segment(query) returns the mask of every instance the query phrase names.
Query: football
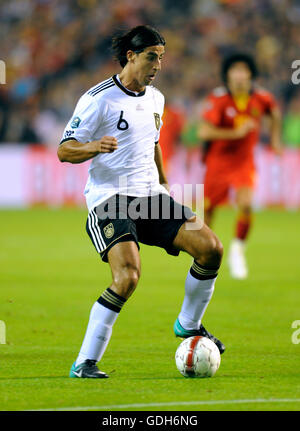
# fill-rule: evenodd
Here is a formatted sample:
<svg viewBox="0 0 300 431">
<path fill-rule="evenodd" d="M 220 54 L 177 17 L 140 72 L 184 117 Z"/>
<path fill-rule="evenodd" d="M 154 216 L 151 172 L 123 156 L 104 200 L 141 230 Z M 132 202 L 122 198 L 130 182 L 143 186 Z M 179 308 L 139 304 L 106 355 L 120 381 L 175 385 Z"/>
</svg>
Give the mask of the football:
<svg viewBox="0 0 300 431">
<path fill-rule="evenodd" d="M 186 339 L 181 343 L 177 349 L 175 356 L 175 360 L 177 368 L 182 375 L 186 377 L 196 377 L 200 378 L 211 377 L 215 374 L 219 367 L 221 359 L 218 347 L 208 338 L 200 336 L 194 336 Z"/>
</svg>

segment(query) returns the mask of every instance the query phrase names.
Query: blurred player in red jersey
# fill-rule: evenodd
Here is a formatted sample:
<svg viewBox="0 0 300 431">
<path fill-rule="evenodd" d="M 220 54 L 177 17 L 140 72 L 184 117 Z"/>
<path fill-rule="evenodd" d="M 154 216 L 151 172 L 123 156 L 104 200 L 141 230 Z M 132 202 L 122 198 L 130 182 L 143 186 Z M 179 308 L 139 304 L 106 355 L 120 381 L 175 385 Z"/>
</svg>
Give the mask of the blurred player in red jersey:
<svg viewBox="0 0 300 431">
<path fill-rule="evenodd" d="M 199 129 L 199 137 L 205 142 L 204 149 L 204 159 L 206 166 L 206 171 L 204 183 L 205 205 L 205 222 L 210 226 L 215 208 L 225 202 L 231 189 L 235 189 L 235 201 L 238 208 L 238 217 L 236 223 L 234 238 L 230 246 L 228 261 L 232 277 L 241 279 L 247 277 L 248 271 L 245 256 L 245 244 L 251 224 L 252 212 L 252 199 L 256 173 L 254 159 L 254 148 L 259 138 L 259 127 L 262 116 L 266 115 L 270 116 L 270 143 L 275 152 L 280 155 L 282 151 L 280 139 L 280 131 L 281 115 L 274 97 L 267 91 L 255 85 L 254 81 L 257 75 L 257 69 L 253 58 L 245 54 L 236 53 L 225 59 L 222 65 L 222 76 L 225 86 L 217 88 L 208 96 L 203 113 L 203 120 Z"/>
<path fill-rule="evenodd" d="M 168 173 L 170 160 L 176 151 L 176 146 L 178 145 L 183 128 L 184 127 L 185 119 L 183 112 L 179 109 L 171 104 L 166 104 L 164 110 L 162 118 L 163 125 L 160 132 L 160 145 L 162 150 L 162 154 L 164 167 L 166 173 Z"/>
</svg>

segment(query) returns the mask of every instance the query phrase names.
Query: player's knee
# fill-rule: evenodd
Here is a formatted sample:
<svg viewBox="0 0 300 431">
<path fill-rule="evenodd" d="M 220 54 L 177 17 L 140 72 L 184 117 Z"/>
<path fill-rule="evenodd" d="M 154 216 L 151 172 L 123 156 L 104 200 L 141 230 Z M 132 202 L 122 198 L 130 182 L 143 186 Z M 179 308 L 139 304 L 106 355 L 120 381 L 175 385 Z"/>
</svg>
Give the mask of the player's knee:
<svg viewBox="0 0 300 431">
<path fill-rule="evenodd" d="M 240 202 L 238 208 L 239 206 L 239 212 L 245 215 L 250 215 L 252 212 L 252 207 L 251 203 L 250 203 L 246 201 L 244 202 Z"/>
<path fill-rule="evenodd" d="M 138 283 L 140 276 L 140 269 L 133 265 L 128 264 L 122 268 L 114 278 L 114 284 L 117 289 L 120 296 L 127 298 L 132 294 L 136 287 Z"/>
<path fill-rule="evenodd" d="M 215 267 L 219 267 L 220 266 L 223 254 L 223 246 L 221 242 L 218 238 L 218 237 L 213 234 L 206 240 L 206 245 L 204 250 L 199 258 L 199 263 L 205 266 Z M 196 261 L 198 260 L 197 258 Z"/>
<path fill-rule="evenodd" d="M 238 206 L 239 212 L 245 215 L 250 215 L 252 212 L 252 202 L 247 196 L 244 198 L 240 198 L 238 202 Z"/>
<path fill-rule="evenodd" d="M 223 246 L 222 242 L 217 238 L 219 237 L 214 236 L 211 242 L 211 247 L 208 254 L 210 259 L 211 264 L 216 266 L 220 266 L 223 254 Z"/>
</svg>

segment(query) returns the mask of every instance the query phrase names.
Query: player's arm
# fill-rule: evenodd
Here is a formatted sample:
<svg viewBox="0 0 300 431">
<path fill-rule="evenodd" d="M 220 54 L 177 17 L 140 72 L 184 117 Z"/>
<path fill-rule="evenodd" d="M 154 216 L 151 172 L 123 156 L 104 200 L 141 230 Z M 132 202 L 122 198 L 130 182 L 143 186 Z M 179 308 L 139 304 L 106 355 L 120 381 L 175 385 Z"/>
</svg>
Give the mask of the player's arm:
<svg viewBox="0 0 300 431">
<path fill-rule="evenodd" d="M 277 106 L 272 109 L 271 109 L 269 114 L 271 119 L 270 132 L 270 140 L 271 146 L 275 152 L 276 154 L 281 155 L 283 150 L 283 147 L 281 141 L 281 114 L 279 109 Z"/>
<path fill-rule="evenodd" d="M 77 163 L 81 163 L 86 161 L 94 157 L 100 153 L 111 153 L 117 149 L 117 139 L 113 137 L 107 136 L 101 137 L 101 139 L 86 143 L 82 143 L 74 139 L 65 140 L 59 147 L 57 152 L 59 160 L 62 162 Z"/>
<path fill-rule="evenodd" d="M 205 141 L 209 141 L 221 139 L 230 140 L 240 139 L 244 138 L 247 134 L 256 128 L 257 126 L 254 120 L 250 119 L 241 124 L 238 128 L 228 128 L 218 127 L 207 121 L 202 121 L 199 126 L 198 131 L 198 136 L 201 140 Z"/>
<path fill-rule="evenodd" d="M 163 164 L 162 153 L 161 148 L 159 143 L 158 142 L 155 146 L 155 150 L 154 159 L 158 170 L 159 176 L 159 182 L 168 190 L 169 190 L 168 181 L 166 175 L 164 171 Z"/>
<path fill-rule="evenodd" d="M 76 106 L 75 110 L 64 131 L 62 139 L 57 151 L 58 157 L 61 162 L 78 163 L 84 162 L 96 156 L 101 153 L 111 153 L 117 149 L 117 138 L 110 136 L 104 136 L 99 139 L 94 140 L 95 131 L 101 128 L 102 121 L 105 109 L 105 104 L 102 100 L 98 102 L 89 94 L 84 94 L 79 100 Z"/>
</svg>

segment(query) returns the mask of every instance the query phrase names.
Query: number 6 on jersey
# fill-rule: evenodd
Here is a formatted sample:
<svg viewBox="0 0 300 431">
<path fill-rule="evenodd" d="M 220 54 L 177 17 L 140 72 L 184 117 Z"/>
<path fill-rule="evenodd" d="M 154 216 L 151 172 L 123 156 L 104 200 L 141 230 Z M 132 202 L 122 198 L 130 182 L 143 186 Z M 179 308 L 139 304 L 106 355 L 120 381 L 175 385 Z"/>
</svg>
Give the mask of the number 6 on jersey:
<svg viewBox="0 0 300 431">
<path fill-rule="evenodd" d="M 118 122 L 117 127 L 118 129 L 124 131 L 122 130 L 127 130 L 129 127 L 128 123 L 123 117 L 124 111 L 121 111 L 120 117 Z"/>
</svg>

